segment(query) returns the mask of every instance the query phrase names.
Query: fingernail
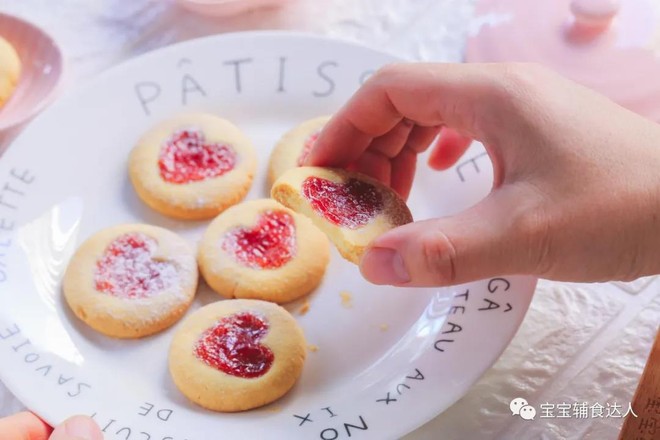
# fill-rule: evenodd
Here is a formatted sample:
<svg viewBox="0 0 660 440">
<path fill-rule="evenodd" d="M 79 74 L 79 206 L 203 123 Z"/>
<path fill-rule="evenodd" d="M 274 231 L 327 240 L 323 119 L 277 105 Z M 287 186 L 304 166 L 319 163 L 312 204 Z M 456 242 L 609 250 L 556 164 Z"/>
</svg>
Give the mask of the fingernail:
<svg viewBox="0 0 660 440">
<path fill-rule="evenodd" d="M 410 281 L 410 276 L 406 268 L 402 257 L 396 250 L 387 248 L 371 248 L 362 258 L 360 267 L 362 273 L 367 279 L 376 284 L 402 284 Z"/>
<path fill-rule="evenodd" d="M 70 436 L 88 440 L 93 440 L 97 438 L 98 427 L 96 425 L 93 420 L 87 417 L 80 416 L 76 416 L 65 422 L 65 432 Z"/>
</svg>

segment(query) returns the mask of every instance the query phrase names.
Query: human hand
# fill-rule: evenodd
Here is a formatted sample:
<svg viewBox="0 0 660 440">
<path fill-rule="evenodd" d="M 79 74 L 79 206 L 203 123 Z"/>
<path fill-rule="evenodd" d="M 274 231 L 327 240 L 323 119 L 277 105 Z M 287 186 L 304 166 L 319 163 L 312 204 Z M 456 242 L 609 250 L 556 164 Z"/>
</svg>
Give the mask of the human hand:
<svg viewBox="0 0 660 440">
<path fill-rule="evenodd" d="M 531 274 L 549 279 L 579 281 L 629 280 L 660 272 L 660 127 L 579 85 L 538 66 L 521 64 L 406 64 L 389 66 L 374 74 L 326 126 L 306 162 L 310 165 L 353 168 L 381 180 L 406 197 L 413 182 L 417 154 L 427 149 L 442 126 L 453 129 L 442 134 L 430 153 L 429 164 L 438 170 L 451 167 L 469 146 L 469 137 L 483 142 L 494 166 L 494 186 L 489 196 L 471 208 L 454 216 L 411 223 L 387 232 L 373 242 L 360 263 L 363 276 L 377 284 L 424 286 L 451 285 L 504 274 Z"/>
<path fill-rule="evenodd" d="M 80 416 L 75 416 L 67 420 L 53 430 L 43 421 L 33 414 L 28 412 L 22 412 L 0 419 L 0 439 L 5 440 L 103 440 L 103 434 L 94 421 L 88 417 Z"/>
</svg>

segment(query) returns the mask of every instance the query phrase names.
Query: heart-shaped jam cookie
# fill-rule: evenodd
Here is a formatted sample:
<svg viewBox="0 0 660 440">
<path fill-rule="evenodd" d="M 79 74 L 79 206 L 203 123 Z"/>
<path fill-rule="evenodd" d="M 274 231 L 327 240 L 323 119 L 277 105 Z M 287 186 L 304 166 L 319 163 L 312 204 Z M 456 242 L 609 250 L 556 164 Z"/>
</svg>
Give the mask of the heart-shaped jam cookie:
<svg viewBox="0 0 660 440">
<path fill-rule="evenodd" d="M 204 133 L 200 130 L 191 128 L 176 131 L 164 144 L 161 149 L 158 163 L 161 177 L 169 183 L 182 184 L 199 181 L 220 176 L 233 169 L 236 164 L 236 153 L 230 146 L 219 143 L 206 142 Z"/>
<path fill-rule="evenodd" d="M 329 245 L 327 237 L 305 217 L 292 211 L 271 199 L 249 201 L 233 206 L 218 216 L 210 224 L 199 243 L 198 262 L 201 273 L 210 287 L 224 297 L 259 299 L 280 303 L 292 301 L 310 292 L 320 283 L 329 260 Z"/>
<path fill-rule="evenodd" d="M 334 224 L 351 229 L 357 229 L 367 224 L 372 220 L 383 210 L 384 202 L 381 194 L 374 186 L 366 182 L 350 177 L 346 182 L 340 183 L 314 176 L 309 176 L 302 182 L 302 194 L 310 203 L 313 209 Z"/>
<path fill-rule="evenodd" d="M 249 312 L 240 312 L 220 319 L 214 326 L 205 331 L 194 347 L 195 356 L 208 365 L 230 375 L 243 378 L 254 378 L 262 376 L 268 372 L 274 361 L 274 355 L 271 349 L 260 343 L 270 329 L 266 318 L 255 313 Z"/>
<path fill-rule="evenodd" d="M 293 216 L 283 211 L 268 210 L 262 213 L 254 227 L 243 227 L 232 230 L 225 234 L 222 243 L 222 249 L 231 254 L 239 262 L 249 267 L 264 269 L 275 269 L 287 264 L 296 254 L 296 231 Z"/>
<path fill-rule="evenodd" d="M 175 266 L 170 262 L 154 260 L 153 255 L 158 245 L 156 240 L 142 233 L 128 233 L 120 236 L 110 243 L 97 263 L 94 278 L 95 287 L 97 291 L 123 298 L 135 299 L 151 297 L 172 286 L 178 280 L 178 274 Z"/>
<path fill-rule="evenodd" d="M 169 353 L 169 368 L 173 382 L 180 391 L 192 401 L 210 410 L 228 412 L 244 411 L 273 402 L 290 390 L 301 375 L 306 355 L 306 342 L 302 330 L 293 316 L 285 309 L 271 302 L 245 299 L 212 302 L 200 308 L 188 316 L 177 328 L 172 338 Z"/>
</svg>

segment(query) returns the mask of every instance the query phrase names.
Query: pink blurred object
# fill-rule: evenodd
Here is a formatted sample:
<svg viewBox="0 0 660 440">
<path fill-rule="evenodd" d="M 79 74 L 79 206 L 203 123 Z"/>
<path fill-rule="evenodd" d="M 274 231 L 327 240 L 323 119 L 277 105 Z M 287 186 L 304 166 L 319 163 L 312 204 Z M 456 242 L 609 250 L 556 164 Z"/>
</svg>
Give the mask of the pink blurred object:
<svg viewBox="0 0 660 440">
<path fill-rule="evenodd" d="M 63 70 L 63 59 L 61 51 L 51 37 L 38 27 L 24 20 L 5 14 L 0 13 L 0 35 L 8 41 L 16 49 L 22 64 L 22 69 L 18 85 L 9 99 L 0 109 L 0 133 L 14 131 L 9 129 L 14 128 L 30 119 L 52 101 L 60 83 Z"/>
<path fill-rule="evenodd" d="M 619 0 L 571 0 L 570 9 L 574 16 L 576 25 L 589 28 L 604 29 L 610 26 L 612 21 L 618 13 L 621 5 Z"/>
<path fill-rule="evenodd" d="M 466 57 L 467 62 L 505 62 L 512 61 L 535 62 L 547 65 L 560 73 L 605 95 L 622 105 L 652 120 L 660 121 L 660 39 L 660 3 L 654 0 L 563 0 L 541 1 L 519 0 L 478 0 L 475 13 L 475 23 L 478 27 L 468 39 Z"/>
<path fill-rule="evenodd" d="M 291 0 L 178 0 L 179 4 L 188 9 L 194 12 L 206 15 L 221 17 L 225 17 L 239 14 L 251 10 L 263 7 L 280 5 L 286 3 Z"/>
</svg>

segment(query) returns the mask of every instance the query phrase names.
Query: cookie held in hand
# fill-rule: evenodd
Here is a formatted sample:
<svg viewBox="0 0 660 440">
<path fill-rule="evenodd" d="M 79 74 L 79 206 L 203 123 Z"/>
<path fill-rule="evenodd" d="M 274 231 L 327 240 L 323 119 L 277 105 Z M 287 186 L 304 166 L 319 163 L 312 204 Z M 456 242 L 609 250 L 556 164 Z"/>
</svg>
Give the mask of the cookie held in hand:
<svg viewBox="0 0 660 440">
<path fill-rule="evenodd" d="M 272 197 L 284 205 L 310 218 L 333 242 L 343 257 L 357 265 L 367 247 L 374 239 L 390 229 L 411 222 L 412 216 L 407 206 L 395 191 L 372 178 L 361 174 L 338 169 L 315 167 L 302 167 L 289 170 L 276 181 L 271 191 Z"/>
</svg>

